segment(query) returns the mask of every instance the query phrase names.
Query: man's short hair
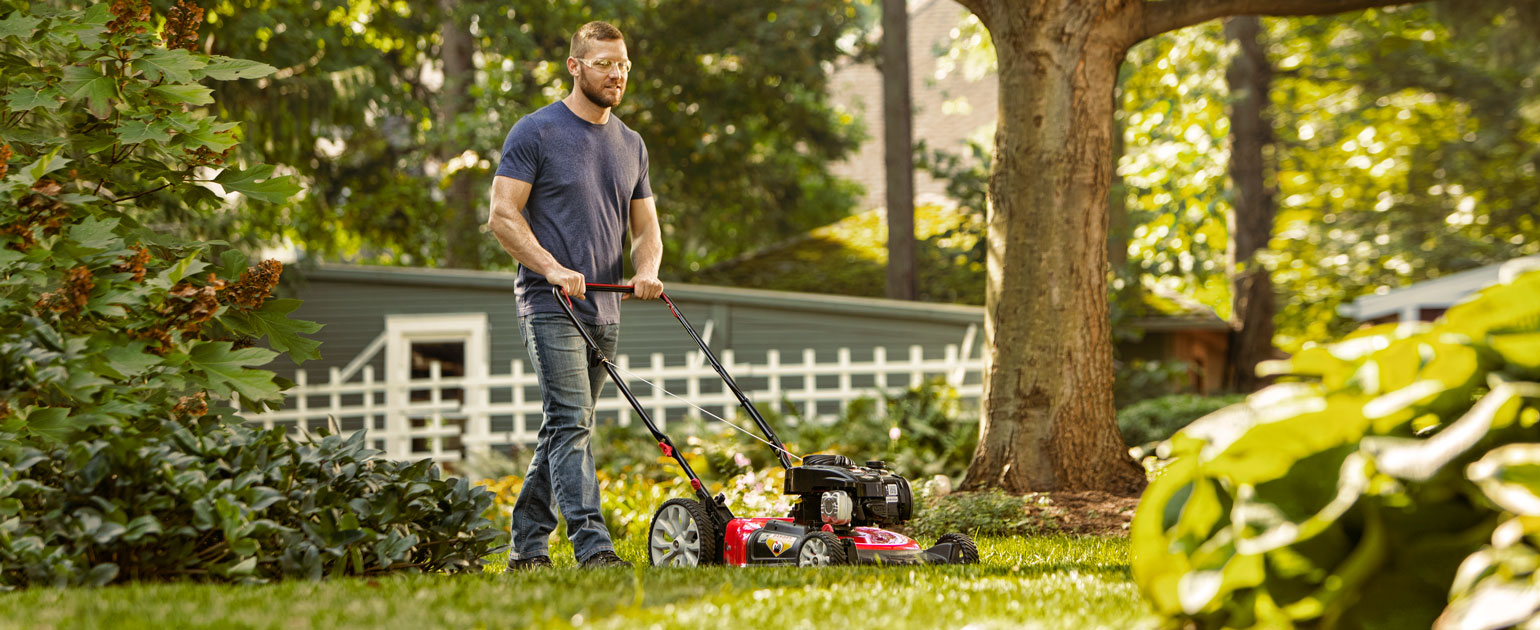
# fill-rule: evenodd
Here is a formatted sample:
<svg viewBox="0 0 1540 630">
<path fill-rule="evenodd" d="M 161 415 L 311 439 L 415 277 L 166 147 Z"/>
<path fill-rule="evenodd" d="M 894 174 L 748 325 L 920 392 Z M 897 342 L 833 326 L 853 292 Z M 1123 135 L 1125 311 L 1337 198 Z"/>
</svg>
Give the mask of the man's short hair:
<svg viewBox="0 0 1540 630">
<path fill-rule="evenodd" d="M 609 23 L 601 21 L 592 21 L 579 28 L 572 37 L 570 55 L 575 58 L 586 58 L 590 43 L 596 41 L 604 41 L 623 40 L 624 36 L 619 29 Z"/>
</svg>

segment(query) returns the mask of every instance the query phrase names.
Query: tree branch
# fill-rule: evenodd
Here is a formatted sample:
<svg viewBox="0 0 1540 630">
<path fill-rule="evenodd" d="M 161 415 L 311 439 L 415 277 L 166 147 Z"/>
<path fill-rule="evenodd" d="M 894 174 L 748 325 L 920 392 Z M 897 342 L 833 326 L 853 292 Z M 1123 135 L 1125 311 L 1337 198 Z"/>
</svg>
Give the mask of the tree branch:
<svg viewBox="0 0 1540 630">
<path fill-rule="evenodd" d="M 1406 0 L 1173 0 L 1151 1 L 1146 0 L 1143 4 L 1142 32 L 1139 39 L 1146 39 L 1163 33 L 1198 24 L 1216 18 L 1235 15 L 1289 16 L 1331 14 L 1376 7 L 1411 3 Z"/>
</svg>

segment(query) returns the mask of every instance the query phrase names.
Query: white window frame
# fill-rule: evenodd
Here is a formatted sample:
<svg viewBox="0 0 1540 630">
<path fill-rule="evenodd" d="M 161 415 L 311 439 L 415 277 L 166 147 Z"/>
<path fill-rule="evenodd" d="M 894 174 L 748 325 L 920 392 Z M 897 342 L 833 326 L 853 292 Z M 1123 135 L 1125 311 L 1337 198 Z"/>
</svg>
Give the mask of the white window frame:
<svg viewBox="0 0 1540 630">
<path fill-rule="evenodd" d="M 411 375 L 410 349 L 413 342 L 463 342 L 465 347 L 464 409 L 477 409 L 485 407 L 489 398 L 486 384 L 489 377 L 490 347 L 488 315 L 484 313 L 385 315 L 386 354 L 387 408 L 393 410 L 386 418 L 386 433 L 404 438 L 387 441 L 388 456 L 399 459 L 412 457 L 410 439 L 404 439 L 410 430 L 410 422 L 404 410 L 409 402 L 409 383 Z M 467 426 L 464 435 L 487 435 L 490 427 Z M 484 424 L 489 421 L 485 414 L 470 413 L 468 421 L 473 424 Z M 469 449 L 485 448 L 480 444 L 466 444 Z"/>
</svg>

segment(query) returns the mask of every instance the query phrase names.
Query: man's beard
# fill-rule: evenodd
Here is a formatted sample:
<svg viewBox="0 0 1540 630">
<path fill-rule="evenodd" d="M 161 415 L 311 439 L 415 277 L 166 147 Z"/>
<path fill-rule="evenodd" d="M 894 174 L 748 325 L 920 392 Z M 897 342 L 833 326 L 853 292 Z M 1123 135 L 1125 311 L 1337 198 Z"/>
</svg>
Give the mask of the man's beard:
<svg viewBox="0 0 1540 630">
<path fill-rule="evenodd" d="M 599 107 L 606 108 L 611 108 L 619 104 L 624 94 L 624 88 L 620 87 L 620 92 L 611 99 L 604 91 L 604 81 L 594 84 L 585 80 L 579 82 L 581 92 L 590 102 Z"/>
</svg>

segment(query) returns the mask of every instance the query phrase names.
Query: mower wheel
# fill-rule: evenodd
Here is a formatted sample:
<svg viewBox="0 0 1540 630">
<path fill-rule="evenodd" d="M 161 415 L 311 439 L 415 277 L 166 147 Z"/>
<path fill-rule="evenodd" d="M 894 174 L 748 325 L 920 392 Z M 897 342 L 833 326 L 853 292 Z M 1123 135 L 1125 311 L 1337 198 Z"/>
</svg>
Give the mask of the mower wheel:
<svg viewBox="0 0 1540 630">
<path fill-rule="evenodd" d="M 654 515 L 650 527 L 648 539 L 650 563 L 655 566 L 690 567 L 720 563 L 719 534 L 710 512 L 698 501 L 686 498 L 675 498 L 665 502 Z"/>
<path fill-rule="evenodd" d="M 813 566 L 842 565 L 847 563 L 847 557 L 844 543 L 833 533 L 821 531 L 816 531 L 808 534 L 802 539 L 796 554 L 797 566 Z"/>
<path fill-rule="evenodd" d="M 953 532 L 942 535 L 937 541 L 937 544 L 951 543 L 957 547 L 960 551 L 958 564 L 978 564 L 980 557 L 976 545 L 972 539 L 965 534 Z"/>
</svg>

